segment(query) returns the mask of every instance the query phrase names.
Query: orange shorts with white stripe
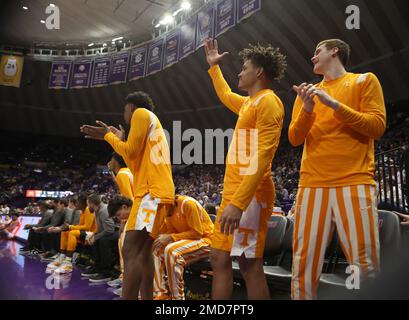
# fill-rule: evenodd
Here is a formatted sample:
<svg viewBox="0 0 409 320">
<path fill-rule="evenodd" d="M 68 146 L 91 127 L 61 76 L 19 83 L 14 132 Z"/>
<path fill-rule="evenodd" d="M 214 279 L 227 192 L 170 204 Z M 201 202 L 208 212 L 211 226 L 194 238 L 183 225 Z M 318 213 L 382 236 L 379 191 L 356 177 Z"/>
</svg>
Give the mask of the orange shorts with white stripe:
<svg viewBox="0 0 409 320">
<path fill-rule="evenodd" d="M 134 198 L 133 205 L 125 227 L 126 232 L 146 229 L 146 231 L 150 234 L 151 238 L 156 239 L 159 234 L 163 233 L 162 231 L 166 228 L 165 219 L 169 209 L 174 205 L 166 203 L 161 203 L 159 199 L 150 197 L 150 194 L 146 194 L 143 198 L 136 197 Z"/>
<path fill-rule="evenodd" d="M 222 233 L 219 220 L 224 209 L 230 202 L 223 199 L 219 210 L 217 214 L 217 218 L 214 227 L 211 247 L 218 250 L 230 252 L 232 256 L 240 256 L 244 254 L 246 258 L 262 258 L 264 251 L 268 225 L 268 221 L 271 215 L 272 205 L 274 198 L 272 194 L 271 198 L 267 198 L 258 200 L 254 197 L 247 209 L 243 212 L 238 229 L 228 236 Z"/>
<path fill-rule="evenodd" d="M 344 253 L 350 266 L 359 267 L 362 281 L 380 271 L 379 264 L 379 240 L 378 217 L 375 187 L 370 185 L 356 185 L 351 186 L 328 188 L 300 188 L 297 197 L 293 242 L 293 260 L 291 294 L 294 300 L 317 299 L 317 289 L 322 270 L 326 248 L 331 236 L 331 230 L 335 227 Z"/>
</svg>

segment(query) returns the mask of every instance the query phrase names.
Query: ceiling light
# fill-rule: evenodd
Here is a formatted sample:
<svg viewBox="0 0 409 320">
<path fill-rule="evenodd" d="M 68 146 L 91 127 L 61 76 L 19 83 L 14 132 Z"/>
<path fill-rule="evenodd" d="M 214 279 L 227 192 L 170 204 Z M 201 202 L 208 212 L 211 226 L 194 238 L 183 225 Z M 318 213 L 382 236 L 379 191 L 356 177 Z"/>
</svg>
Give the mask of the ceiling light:
<svg viewBox="0 0 409 320">
<path fill-rule="evenodd" d="M 191 4 L 187 1 L 183 1 L 181 5 L 181 9 L 186 10 L 190 10 L 191 8 Z"/>
<path fill-rule="evenodd" d="M 124 38 L 122 36 L 117 38 L 112 39 L 112 42 L 114 42 L 118 40 L 122 40 Z"/>
<path fill-rule="evenodd" d="M 90 47 L 94 45 L 94 43 L 90 43 L 89 45 L 88 43 L 88 47 Z"/>
<path fill-rule="evenodd" d="M 40 21 L 43 25 L 45 22 L 44 20 L 40 20 Z"/>
<path fill-rule="evenodd" d="M 21 7 L 25 10 L 28 10 L 28 7 L 26 6 Z"/>
<path fill-rule="evenodd" d="M 162 19 L 160 22 L 160 24 L 162 24 L 166 25 L 170 24 L 174 22 L 174 18 L 169 14 L 166 14 Z"/>
</svg>

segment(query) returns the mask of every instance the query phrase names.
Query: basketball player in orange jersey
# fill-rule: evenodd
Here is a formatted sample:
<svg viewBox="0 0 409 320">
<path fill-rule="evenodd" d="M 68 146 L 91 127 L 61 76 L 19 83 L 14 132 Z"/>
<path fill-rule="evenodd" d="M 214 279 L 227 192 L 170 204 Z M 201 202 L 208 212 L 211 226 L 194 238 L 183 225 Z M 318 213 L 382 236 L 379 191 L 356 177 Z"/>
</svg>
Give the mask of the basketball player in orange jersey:
<svg viewBox="0 0 409 320">
<path fill-rule="evenodd" d="M 161 300 L 167 299 L 178 300 L 185 300 L 184 290 L 185 291 L 183 276 L 185 266 L 201 260 L 209 256 L 211 240 L 211 236 L 213 232 L 214 226 L 207 212 L 197 200 L 188 196 L 176 195 L 174 208 L 171 210 L 166 218 L 166 233 L 161 234 L 155 241 L 153 245 L 154 260 L 155 266 L 154 289 L 154 299 Z M 165 280 L 165 271 L 168 277 Z"/>
<path fill-rule="evenodd" d="M 134 198 L 133 193 L 133 176 L 130 170 L 126 165 L 122 157 L 118 154 L 114 152 L 111 159 L 107 165 L 112 175 L 112 177 L 119 190 L 119 193 L 123 196 L 127 197 L 132 200 Z M 118 247 L 121 273 L 118 279 L 113 280 L 108 282 L 108 285 L 113 286 L 121 286 L 122 284 L 123 275 L 124 267 L 122 253 L 122 249 L 124 241 L 125 234 L 124 230 L 127 219 L 123 220 L 119 219 L 120 221 L 120 235 L 118 241 Z M 122 126 L 120 129 L 124 132 Z M 123 290 L 121 288 L 118 292 Z"/>
<path fill-rule="evenodd" d="M 286 68 L 285 56 L 280 53 L 279 49 L 256 45 L 239 52 L 244 64 L 239 75 L 239 89 L 246 92 L 249 96 L 243 96 L 233 93 L 223 77 L 219 64 L 221 60 L 227 53 L 219 54 L 217 40 L 208 40 L 205 44 L 206 59 L 210 66 L 209 73 L 218 96 L 222 103 L 238 116 L 233 139 L 227 155 L 222 204 L 218 213 L 212 238 L 211 261 L 214 274 L 212 289 L 212 299 L 230 299 L 233 287 L 232 257 L 238 257 L 241 272 L 245 280 L 249 299 L 269 299 L 269 293 L 263 269 L 263 254 L 267 231 L 267 224 L 274 202 L 274 186 L 271 176 L 271 163 L 278 146 L 284 118 L 284 108 L 282 102 L 270 87 L 273 81 L 282 78 Z M 243 161 L 248 153 L 250 160 Z"/>
<path fill-rule="evenodd" d="M 295 224 L 293 240 L 292 299 L 315 299 L 322 268 L 327 243 L 331 236 L 331 229 L 334 224 L 339 235 L 339 239 L 348 262 L 360 270 L 361 281 L 379 271 L 379 243 L 377 206 L 374 175 L 374 141 L 383 135 L 386 125 L 386 114 L 382 88 L 376 76 L 371 73 L 358 74 L 350 73 L 345 70 L 350 54 L 350 47 L 343 40 L 331 39 L 319 43 L 312 59 L 315 74 L 323 76 L 323 80 L 316 85 L 304 83 L 294 88 L 298 95 L 295 102 L 289 132 L 289 141 L 295 146 L 304 145 L 295 215 Z"/>
<path fill-rule="evenodd" d="M 170 150 L 161 124 L 157 116 L 153 113 L 154 105 L 149 95 L 143 92 L 135 92 L 127 95 L 124 110 L 124 121 L 131 126 L 128 138 L 124 141 L 123 132 L 100 121 L 97 121 L 98 126 L 85 125 L 80 128 L 86 137 L 107 141 L 117 153 L 123 157 L 134 178 L 134 196 L 132 209 L 125 227 L 126 233 L 122 252 L 124 261 L 124 268 L 122 296 L 126 299 L 138 299 L 139 289 L 143 299 L 153 299 L 153 279 L 154 267 L 152 253 L 152 242 L 161 232 L 167 212 L 174 203 L 174 186 L 172 176 L 170 160 Z"/>
</svg>

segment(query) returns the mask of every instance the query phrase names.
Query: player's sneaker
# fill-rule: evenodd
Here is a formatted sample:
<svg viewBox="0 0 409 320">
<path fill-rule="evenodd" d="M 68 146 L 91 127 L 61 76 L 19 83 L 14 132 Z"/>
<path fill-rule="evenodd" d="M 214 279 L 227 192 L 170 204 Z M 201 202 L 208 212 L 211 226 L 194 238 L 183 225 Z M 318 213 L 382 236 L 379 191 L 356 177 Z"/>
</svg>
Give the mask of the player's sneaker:
<svg viewBox="0 0 409 320">
<path fill-rule="evenodd" d="M 107 283 L 108 286 L 113 287 L 120 287 L 122 284 L 122 280 L 119 278 L 112 280 L 108 282 Z"/>
<path fill-rule="evenodd" d="M 120 297 L 122 297 L 122 287 L 119 288 L 112 292 L 114 293 L 114 294 Z"/>
</svg>

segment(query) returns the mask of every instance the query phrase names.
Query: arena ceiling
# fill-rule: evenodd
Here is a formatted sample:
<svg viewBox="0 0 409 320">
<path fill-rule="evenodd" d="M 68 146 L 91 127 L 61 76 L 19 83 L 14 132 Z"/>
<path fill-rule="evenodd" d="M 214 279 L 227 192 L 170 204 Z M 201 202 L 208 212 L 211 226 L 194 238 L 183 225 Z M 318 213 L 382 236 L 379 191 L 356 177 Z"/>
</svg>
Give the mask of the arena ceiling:
<svg viewBox="0 0 409 320">
<path fill-rule="evenodd" d="M 218 39 L 221 49 L 231 53 L 230 58 L 226 60 L 222 67 L 225 75 L 232 88 L 236 89 L 237 81 L 240 65 L 237 55 L 239 49 L 256 42 L 272 44 L 281 47 L 288 57 L 288 69 L 285 79 L 274 88 L 284 102 L 286 109 L 286 124 L 289 120 L 295 96 L 291 89 L 292 84 L 297 84 L 304 81 L 318 81 L 312 74 L 310 58 L 317 42 L 329 38 L 340 38 L 350 43 L 353 51 L 350 70 L 354 72 L 374 72 L 379 78 L 383 86 L 386 101 L 390 103 L 409 98 L 409 83 L 407 79 L 409 72 L 409 13 L 406 1 L 364 0 L 349 1 L 345 0 L 262 0 L 262 9 L 250 18 L 222 35 Z M 123 99 L 129 91 L 142 90 L 151 94 L 157 106 L 158 113 L 165 127 L 171 128 L 172 121 L 181 120 L 183 128 L 233 128 L 236 120 L 235 115 L 221 106 L 215 94 L 207 72 L 207 66 L 202 49 L 173 66 L 152 76 L 125 84 L 99 88 L 72 90 L 51 90 L 47 89 L 50 67 L 50 63 L 26 59 L 21 89 L 0 86 L 0 127 L 5 130 L 10 130 L 66 136 L 79 136 L 79 126 L 84 123 L 92 123 L 97 119 L 116 125 L 122 122 Z M 346 15 L 345 10 L 350 3 L 360 7 L 361 25 L 359 30 L 348 30 L 345 26 Z M 100 1 L 104 3 L 117 1 Z"/>
<path fill-rule="evenodd" d="M 66 48 L 77 47 L 86 47 L 90 42 L 99 43 L 110 42 L 114 37 L 122 36 L 127 40 L 145 41 L 150 39 L 153 29 L 152 21 L 159 18 L 172 9 L 180 0 L 2 0 L 1 38 L 0 43 L 10 45 L 15 45 L 27 47 Z M 46 20 L 45 8 L 51 3 L 58 7 L 60 12 L 60 30 L 49 30 L 39 21 Z M 23 6 L 29 8 L 24 11 Z"/>
</svg>

